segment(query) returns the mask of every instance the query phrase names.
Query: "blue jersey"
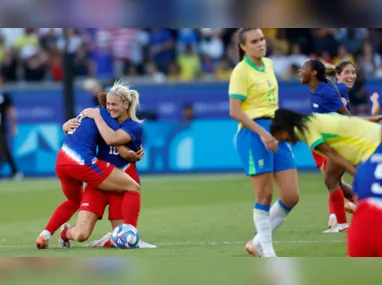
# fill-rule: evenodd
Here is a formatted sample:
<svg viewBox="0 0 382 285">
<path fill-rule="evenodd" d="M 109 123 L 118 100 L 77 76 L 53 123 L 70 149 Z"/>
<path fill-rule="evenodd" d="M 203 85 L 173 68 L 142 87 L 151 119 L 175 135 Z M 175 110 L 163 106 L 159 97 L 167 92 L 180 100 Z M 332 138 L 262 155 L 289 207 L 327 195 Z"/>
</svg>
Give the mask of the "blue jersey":
<svg viewBox="0 0 382 285">
<path fill-rule="evenodd" d="M 80 114 L 77 118 L 81 123 L 78 128 L 74 131 L 68 133 L 63 144 L 62 150 L 74 161 L 80 164 L 84 164 L 86 165 L 91 164 L 96 160 L 96 155 L 97 145 L 101 144 L 103 140 L 99 132 L 94 120 L 89 118 L 82 118 Z M 114 130 L 118 129 L 118 124 L 109 114 L 105 108 L 99 107 L 101 115 L 109 127 L 113 128 Z"/>
<path fill-rule="evenodd" d="M 336 112 L 344 105 L 340 97 L 336 91 L 333 87 L 326 83 L 321 82 L 317 87 L 315 91 L 310 93 L 311 104 L 313 113 L 327 113 Z"/>
<path fill-rule="evenodd" d="M 128 148 L 136 152 L 141 148 L 142 140 L 141 142 L 143 130 L 141 124 L 137 122 L 130 119 L 127 119 L 119 125 L 119 128 L 123 130 L 131 136 L 132 140 L 126 144 Z M 104 142 L 99 145 L 99 151 L 97 157 L 108 162 L 109 162 L 117 167 L 122 169 L 127 167 L 129 163 L 121 157 L 114 146 L 109 146 Z"/>
<path fill-rule="evenodd" d="M 335 85 L 337 86 L 338 90 L 340 93 L 341 97 L 345 99 L 347 103 L 345 107 L 347 108 L 350 113 L 350 102 L 348 92 L 348 90 L 345 84 L 341 83 L 336 83 Z"/>
<path fill-rule="evenodd" d="M 368 160 L 358 166 L 357 169 L 353 184 L 353 191 L 358 197 L 359 201 L 363 199 L 370 198 L 377 198 L 382 199 L 382 143 L 371 156 Z"/>
</svg>

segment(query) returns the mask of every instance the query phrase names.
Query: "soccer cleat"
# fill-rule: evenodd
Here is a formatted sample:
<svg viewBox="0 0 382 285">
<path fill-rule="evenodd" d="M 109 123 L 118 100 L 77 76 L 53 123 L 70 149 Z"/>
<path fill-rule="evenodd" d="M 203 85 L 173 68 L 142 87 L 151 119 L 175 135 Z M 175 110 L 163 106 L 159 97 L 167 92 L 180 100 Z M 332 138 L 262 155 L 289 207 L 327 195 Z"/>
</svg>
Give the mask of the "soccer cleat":
<svg viewBox="0 0 382 285">
<path fill-rule="evenodd" d="M 157 246 L 152 244 L 147 243 L 141 240 L 139 240 L 137 247 L 138 248 L 157 248 Z"/>
<path fill-rule="evenodd" d="M 58 240 L 59 244 L 59 248 L 70 248 L 71 246 L 71 244 L 69 240 L 68 241 L 64 241 L 61 237 L 61 233 Z M 66 223 L 61 226 L 61 232 L 65 229 L 70 228 L 70 225 Z"/>
<path fill-rule="evenodd" d="M 330 229 L 336 226 L 337 226 L 337 222 L 336 215 L 334 214 L 330 214 L 328 222 L 328 229 Z"/>
<path fill-rule="evenodd" d="M 39 236 L 36 241 L 36 245 L 37 249 L 48 249 L 49 247 L 49 239 L 45 239 L 43 236 Z"/>
<path fill-rule="evenodd" d="M 89 247 L 105 247 L 105 243 L 109 241 L 112 242 L 111 237 L 112 237 L 112 233 L 110 232 L 108 233 L 103 237 L 99 240 L 96 240 L 91 242 L 86 246 Z"/>
<path fill-rule="evenodd" d="M 252 255 L 254 256 L 261 257 L 263 256 L 262 248 L 261 248 L 260 244 L 253 246 L 253 240 L 249 240 L 246 245 L 245 247 L 247 252 Z"/>
<path fill-rule="evenodd" d="M 354 213 L 356 209 L 356 205 L 352 202 L 349 201 L 345 204 L 345 208 L 346 212 L 351 213 L 349 214 L 353 214 Z"/>
<path fill-rule="evenodd" d="M 349 225 L 347 224 L 338 224 L 333 227 L 327 230 L 323 231 L 323 233 L 334 233 L 347 232 L 348 230 Z"/>
</svg>

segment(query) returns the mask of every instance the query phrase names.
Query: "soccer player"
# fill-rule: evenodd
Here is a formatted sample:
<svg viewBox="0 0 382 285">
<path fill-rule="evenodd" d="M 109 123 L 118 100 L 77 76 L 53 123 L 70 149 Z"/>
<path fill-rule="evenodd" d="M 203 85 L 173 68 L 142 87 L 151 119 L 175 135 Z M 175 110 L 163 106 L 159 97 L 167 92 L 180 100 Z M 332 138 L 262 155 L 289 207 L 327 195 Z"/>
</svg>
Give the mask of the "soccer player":
<svg viewBox="0 0 382 285">
<path fill-rule="evenodd" d="M 319 60 L 312 59 L 307 61 L 306 61 L 300 70 L 301 83 L 309 85 L 312 110 L 313 113 L 328 113 L 335 112 L 346 115 L 351 115 L 345 106 L 338 89 L 326 76 L 326 69 L 324 64 Z M 325 176 L 325 184 L 330 193 L 329 198 L 329 206 L 330 214 L 336 216 L 336 221 L 333 220 L 332 215 L 329 221 L 329 229 L 323 232 L 325 233 L 345 231 L 348 227 L 346 212 L 344 206 L 344 194 L 340 183 L 344 171 L 332 162 L 312 151 L 313 157 L 316 163 L 317 168 L 324 172 Z"/>
<path fill-rule="evenodd" d="M 321 155 L 330 159 L 355 177 L 354 190 L 359 201 L 357 208 L 354 214 L 348 237 L 348 256 L 382 256 L 381 239 L 379 228 L 381 221 L 381 192 L 380 181 L 382 177 L 382 148 L 381 144 L 382 136 L 382 127 L 378 124 L 356 117 L 339 115 L 335 113 L 307 115 L 284 109 L 278 109 L 271 125 L 271 133 L 280 141 L 288 141 L 292 143 L 299 141 L 304 141 L 315 151 Z"/>
<path fill-rule="evenodd" d="M 246 244 L 246 249 L 250 254 L 268 257 L 276 256 L 273 246 L 272 234 L 284 221 L 288 214 L 298 202 L 299 196 L 297 173 L 293 155 L 290 146 L 284 142 L 279 143 L 270 134 L 270 123 L 275 111 L 278 107 L 278 83 L 274 74 L 272 61 L 265 57 L 266 51 L 266 42 L 261 29 L 253 28 L 243 28 L 238 31 L 240 61 L 232 72 L 229 86 L 230 116 L 239 122 L 239 128 L 237 138 L 237 148 L 246 174 L 250 177 L 255 193 L 256 201 L 254 205 L 253 218 L 257 233 L 255 237 Z M 277 184 L 280 194 L 280 199 L 271 206 L 274 180 Z"/>
<path fill-rule="evenodd" d="M 119 129 L 115 131 L 107 125 L 97 109 L 87 109 L 82 112 L 85 116 L 93 117 L 105 141 L 100 147 L 98 157 L 102 159 L 110 162 L 114 165 L 124 170 L 133 177 L 136 182 L 140 184 L 138 173 L 136 169 L 135 163 L 129 165 L 119 154 L 114 148 L 106 144 L 114 144 L 125 145 L 133 151 L 139 152 L 141 145 L 142 129 L 141 122 L 136 116 L 136 109 L 139 104 L 139 95 L 137 91 L 130 89 L 123 81 L 119 81 L 111 88 L 107 95 L 107 109 L 113 118 L 117 120 L 119 124 Z M 77 226 L 62 232 L 61 237 L 65 243 L 71 240 L 83 241 L 88 239 L 98 218 L 102 216 L 105 206 L 109 201 L 109 219 L 114 220 L 123 218 L 123 223 L 132 225 L 137 228 L 138 217 L 140 209 L 140 197 L 139 192 L 125 192 L 123 196 L 116 193 L 108 193 L 108 195 L 102 195 L 96 190 L 91 187 L 87 187 L 81 205 L 78 219 Z M 112 223 L 113 228 L 121 222 Z"/>
<path fill-rule="evenodd" d="M 354 64 L 350 61 L 344 61 L 335 66 L 316 60 L 309 60 L 301 69 L 301 81 L 315 89 L 312 95 L 312 112 L 325 113 L 336 112 L 344 114 L 349 114 L 350 110 L 349 98 L 347 89 L 352 88 L 356 79 L 356 72 Z M 344 182 L 343 175 L 344 170 L 330 162 L 327 170 L 327 159 L 313 152 L 312 153 L 317 166 L 325 176 L 325 182 L 331 194 L 328 201 L 330 214 L 328 224 L 328 229 L 325 233 L 341 232 L 346 229 L 347 225 L 346 218 L 346 213 L 342 210 L 344 197 L 349 200 L 345 205 L 345 210 L 351 213 L 355 211 L 355 205 L 352 200 L 352 187 Z M 326 78 L 325 73 L 334 75 L 336 79 L 335 85 Z M 381 120 L 380 116 L 365 118 L 374 122 Z M 321 78 L 319 85 L 316 85 L 317 78 Z M 336 180 L 343 194 L 338 191 Z M 341 102 L 346 107 L 347 111 L 341 106 Z M 316 71 L 315 76 L 310 73 Z"/>
<path fill-rule="evenodd" d="M 79 115 L 78 118 L 80 124 L 77 129 L 69 132 L 57 157 L 56 164 L 56 173 L 61 183 L 63 192 L 67 199 L 64 203 L 57 207 L 48 223 L 37 239 L 36 244 L 37 248 L 41 249 L 48 248 L 50 238 L 59 227 L 67 222 L 78 209 L 82 198 L 82 186 L 85 182 L 90 188 L 97 188 L 104 191 L 115 191 L 139 193 L 140 187 L 131 177 L 110 163 L 96 157 L 97 143 L 102 140 L 94 120 Z M 118 129 L 118 124 L 103 107 L 97 108 L 100 115 L 113 129 Z"/>
<path fill-rule="evenodd" d="M 356 210 L 353 216 L 352 222 L 348 232 L 347 243 L 347 251 L 349 257 L 382 257 L 382 236 L 381 232 L 382 226 L 382 145 L 379 145 L 375 152 L 364 162 L 359 165 L 353 183 L 353 190 L 358 201 Z"/>
<path fill-rule="evenodd" d="M 382 136 L 382 127 L 378 124 L 353 116 L 344 116 L 336 113 L 307 115 L 298 113 L 287 109 L 280 109 L 276 111 L 271 124 L 271 133 L 277 140 L 294 144 L 299 141 L 305 141 L 313 151 L 331 160 L 350 174 L 354 176 L 356 172 L 356 167 L 370 158 L 380 145 Z"/>
</svg>

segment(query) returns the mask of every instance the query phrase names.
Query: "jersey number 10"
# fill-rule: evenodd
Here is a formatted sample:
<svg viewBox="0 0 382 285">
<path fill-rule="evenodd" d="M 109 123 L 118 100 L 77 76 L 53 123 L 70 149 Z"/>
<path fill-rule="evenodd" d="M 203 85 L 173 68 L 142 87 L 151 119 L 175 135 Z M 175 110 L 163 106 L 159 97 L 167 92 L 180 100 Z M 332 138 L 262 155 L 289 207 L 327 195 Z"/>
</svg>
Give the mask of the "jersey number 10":
<svg viewBox="0 0 382 285">
<path fill-rule="evenodd" d="M 112 146 L 110 146 L 109 155 L 119 155 L 118 151 L 117 151 L 116 147 Z"/>
<path fill-rule="evenodd" d="M 372 184 L 371 189 L 372 193 L 379 195 L 381 195 L 382 193 L 382 187 L 379 182 L 376 182 Z M 376 168 L 374 172 L 374 175 L 377 180 L 382 180 L 382 163 L 379 163 Z"/>
</svg>

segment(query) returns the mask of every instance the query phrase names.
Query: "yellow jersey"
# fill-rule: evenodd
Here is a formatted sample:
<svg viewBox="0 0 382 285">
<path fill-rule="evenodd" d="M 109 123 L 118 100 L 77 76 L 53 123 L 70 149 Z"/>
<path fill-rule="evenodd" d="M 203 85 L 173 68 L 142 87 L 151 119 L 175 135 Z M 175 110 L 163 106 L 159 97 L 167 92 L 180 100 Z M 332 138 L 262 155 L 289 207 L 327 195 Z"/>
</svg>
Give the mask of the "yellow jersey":
<svg viewBox="0 0 382 285">
<path fill-rule="evenodd" d="M 229 90 L 229 97 L 242 100 L 243 101 L 242 110 L 252 119 L 263 117 L 267 117 L 274 118 L 274 113 L 278 108 L 278 83 L 273 70 L 273 62 L 268 58 L 263 58 L 263 68 L 261 69 L 257 66 L 248 58 L 244 57 L 242 61 L 238 63 L 232 72 L 230 77 Z"/>
<path fill-rule="evenodd" d="M 307 131 L 305 131 L 305 136 L 303 136 L 297 132 L 298 136 L 310 146 L 314 151 L 323 156 L 325 156 L 317 150 L 316 151 L 317 146 L 325 142 L 335 150 L 342 156 L 356 166 L 369 158 L 375 151 L 381 142 L 381 134 L 382 128 L 380 124 L 373 123 L 358 117 L 341 115 L 337 113 L 330 113 L 328 114 L 316 114 L 308 117 L 305 126 L 307 127 Z"/>
</svg>

